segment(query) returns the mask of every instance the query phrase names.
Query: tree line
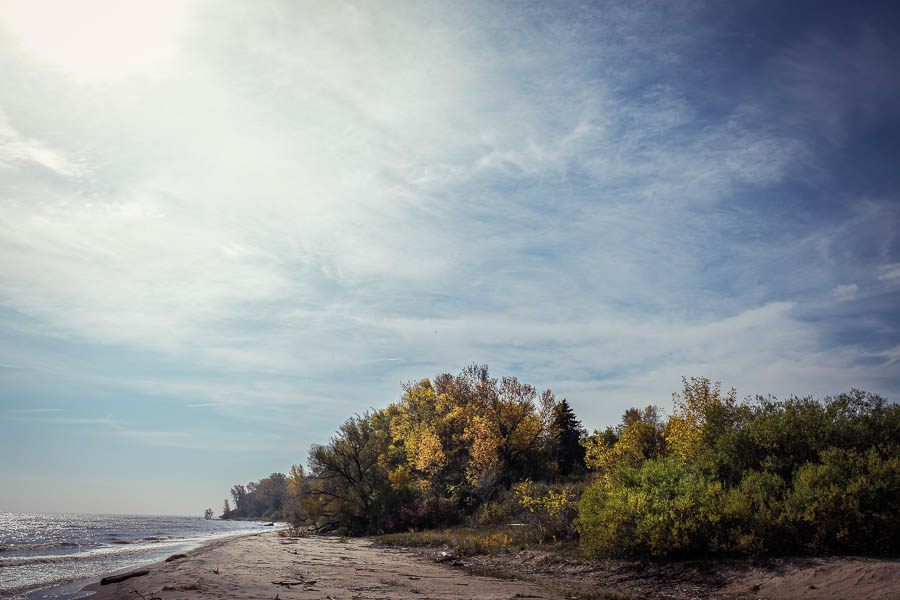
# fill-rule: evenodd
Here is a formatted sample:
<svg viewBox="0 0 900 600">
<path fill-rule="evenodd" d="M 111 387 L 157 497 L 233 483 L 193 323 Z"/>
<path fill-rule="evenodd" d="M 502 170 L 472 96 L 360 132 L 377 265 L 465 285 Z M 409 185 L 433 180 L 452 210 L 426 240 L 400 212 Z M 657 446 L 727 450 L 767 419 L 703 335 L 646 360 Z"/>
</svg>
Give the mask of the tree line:
<svg viewBox="0 0 900 600">
<path fill-rule="evenodd" d="M 456 375 L 445 374 L 404 385 L 400 401 L 347 419 L 328 442 L 311 446 L 307 471 L 295 464 L 288 475 L 275 473 L 254 483 L 232 487 L 233 510 L 227 503 L 222 517 L 257 517 L 286 520 L 316 530 L 361 534 L 449 527 L 459 524 L 492 529 L 514 522 L 529 524 L 539 539 L 576 539 L 588 556 L 618 557 L 827 552 L 895 553 L 900 549 L 900 408 L 877 395 L 855 390 L 820 402 L 809 397 L 737 399 L 736 392 L 704 378 L 684 379 L 668 417 L 656 406 L 628 409 L 619 424 L 587 434 L 567 401 L 510 377 L 492 378 L 486 365 L 472 365 Z"/>
</svg>

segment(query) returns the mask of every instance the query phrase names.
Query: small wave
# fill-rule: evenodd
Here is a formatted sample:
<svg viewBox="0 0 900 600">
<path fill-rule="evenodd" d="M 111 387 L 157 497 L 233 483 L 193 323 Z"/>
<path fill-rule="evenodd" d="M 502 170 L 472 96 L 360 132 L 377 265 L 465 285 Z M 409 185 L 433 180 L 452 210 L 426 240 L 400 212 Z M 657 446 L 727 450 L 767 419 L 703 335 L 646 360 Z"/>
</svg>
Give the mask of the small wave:
<svg viewBox="0 0 900 600">
<path fill-rule="evenodd" d="M 28 544 L 8 544 L 6 545 L 0 544 L 0 552 L 7 552 L 26 551 L 46 549 L 71 548 L 79 547 L 79 544 L 70 542 L 46 542 L 48 543 Z"/>
<path fill-rule="evenodd" d="M 107 546 L 86 551 L 64 554 L 29 556 L 0 557 L 0 568 L 22 566 L 34 564 L 53 563 L 60 563 L 74 561 L 80 561 L 119 556 L 135 555 L 160 550 L 161 545 L 157 543 L 147 543 L 143 544 L 127 543 Z M 174 547 L 177 543 L 170 543 Z"/>
</svg>

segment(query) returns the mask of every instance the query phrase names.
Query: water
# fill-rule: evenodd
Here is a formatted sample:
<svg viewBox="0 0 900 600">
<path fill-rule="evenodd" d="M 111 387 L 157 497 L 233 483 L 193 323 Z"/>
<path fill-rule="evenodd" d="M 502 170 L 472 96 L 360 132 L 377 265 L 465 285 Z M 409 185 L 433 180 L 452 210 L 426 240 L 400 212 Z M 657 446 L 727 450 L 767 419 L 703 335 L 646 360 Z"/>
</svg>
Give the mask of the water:
<svg viewBox="0 0 900 600">
<path fill-rule="evenodd" d="M 212 540 L 252 532 L 272 530 L 261 522 L 208 520 L 196 517 L 123 515 L 100 515 L 0 512 L 0 598 L 19 598 L 64 600 L 80 596 L 78 590 L 91 579 L 95 580 L 110 573 L 158 561 L 172 554 L 190 549 Z"/>
</svg>

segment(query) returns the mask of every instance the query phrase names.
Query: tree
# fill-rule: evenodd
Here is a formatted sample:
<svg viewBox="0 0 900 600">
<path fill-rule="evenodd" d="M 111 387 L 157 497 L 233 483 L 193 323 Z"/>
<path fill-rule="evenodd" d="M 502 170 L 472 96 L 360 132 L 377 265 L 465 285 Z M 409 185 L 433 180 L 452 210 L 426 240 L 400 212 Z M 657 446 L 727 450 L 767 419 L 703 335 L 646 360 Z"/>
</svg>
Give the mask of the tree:
<svg viewBox="0 0 900 600">
<path fill-rule="evenodd" d="M 637 468 L 648 460 L 663 455 L 666 448 L 663 428 L 659 421 L 658 410 L 655 406 L 649 406 L 642 410 L 633 408 L 626 411 L 619 426 L 614 431 L 610 428 L 603 432 L 596 431 L 585 444 L 586 452 L 585 460 L 587 467 L 608 478 L 614 470 L 625 468 Z"/>
<path fill-rule="evenodd" d="M 551 459 L 555 463 L 558 474 L 563 476 L 583 473 L 585 469 L 585 448 L 581 442 L 587 434 L 565 398 L 553 408 L 553 421 L 550 447 Z"/>
<path fill-rule="evenodd" d="M 387 450 L 390 442 L 389 423 L 383 410 L 349 418 L 340 428 L 327 445 L 313 445 L 310 451 L 309 463 L 314 482 L 309 493 L 321 499 L 317 508 L 319 514 L 314 515 L 317 525 L 346 527 L 350 532 L 362 532 L 370 530 L 379 516 L 376 507 L 382 493 L 390 488 L 386 470 L 380 459 Z"/>
<path fill-rule="evenodd" d="M 221 518 L 225 518 L 227 519 L 229 514 L 231 511 L 230 505 L 228 500 L 227 497 L 224 501 L 223 514 L 222 512 Z"/>
<path fill-rule="evenodd" d="M 238 516 L 243 516 L 242 513 L 245 508 L 245 499 L 247 495 L 247 490 L 242 484 L 237 484 L 231 488 L 231 495 L 234 501 L 235 506 L 235 510 L 238 514 Z"/>
<path fill-rule="evenodd" d="M 674 414 L 669 420 L 665 432 L 665 439 L 672 453 L 685 461 L 694 459 L 700 450 L 708 413 L 714 413 L 733 409 L 736 403 L 736 390 L 732 388 L 727 394 L 721 393 L 721 382 L 711 383 L 709 379 L 704 377 L 693 377 L 689 380 L 683 376 L 683 394 L 673 394 Z"/>
<path fill-rule="evenodd" d="M 465 437 L 472 442 L 473 468 L 470 476 L 474 481 L 495 478 L 508 487 L 514 482 L 529 477 L 539 479 L 548 471 L 542 449 L 550 436 L 555 397 L 550 389 L 544 391 L 539 397 L 534 387 L 520 382 L 514 377 L 504 377 L 498 387 L 496 380 L 487 378 L 485 369 L 484 377 L 476 383 L 477 392 L 468 406 Z"/>
</svg>

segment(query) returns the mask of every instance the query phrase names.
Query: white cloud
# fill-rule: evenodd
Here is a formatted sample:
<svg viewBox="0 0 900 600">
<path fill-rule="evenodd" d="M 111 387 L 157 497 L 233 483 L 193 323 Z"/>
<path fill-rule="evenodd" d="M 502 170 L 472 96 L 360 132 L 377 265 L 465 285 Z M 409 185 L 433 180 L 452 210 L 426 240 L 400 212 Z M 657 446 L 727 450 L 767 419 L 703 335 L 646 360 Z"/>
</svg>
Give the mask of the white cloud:
<svg viewBox="0 0 900 600">
<path fill-rule="evenodd" d="M 1 106 L 0 109 L 0 175 L 4 169 L 18 169 L 24 164 L 35 163 L 63 177 L 78 177 L 81 173 L 81 168 L 59 152 L 48 147 L 40 141 L 25 138 L 13 128 Z"/>
<path fill-rule="evenodd" d="M 482 360 L 587 399 L 608 393 L 617 407 L 584 406 L 588 420 L 597 423 L 634 401 L 663 403 L 683 375 L 705 374 L 741 388 L 782 393 L 797 381 L 843 390 L 864 351 L 823 354 L 819 329 L 797 317 L 791 299 L 856 293 L 856 284 L 833 287 L 841 237 L 854 239 L 873 222 L 891 223 L 877 207 L 825 233 L 766 245 L 767 216 L 732 200 L 740 187 L 775 185 L 812 160 L 808 144 L 769 122 L 763 108 L 744 99 L 713 120 L 659 66 L 676 64 L 684 38 L 651 10 L 611 7 L 601 23 L 536 28 L 535 23 L 488 6 L 460 10 L 443 4 L 365 6 L 279 3 L 217 4 L 154 18 L 131 46 L 129 24 L 112 41 L 124 47 L 121 62 L 78 40 L 46 41 L 33 18 L 15 34 L 31 56 L 0 55 L 9 86 L 2 93 L 0 175 L 13 194 L 0 198 L 0 297 L 5 307 L 31 320 L 26 333 L 142 352 L 195 369 L 199 374 L 119 378 L 91 373 L 89 362 L 59 365 L 31 356 L 27 364 L 95 385 L 107 383 L 276 423 L 305 408 L 341 398 L 336 417 L 397 397 L 399 382 Z M 64 179 L 50 181 L 21 170 L 40 163 Z M 136 50 L 149 39 L 154 49 L 148 61 Z M 85 50 L 67 64 L 66 44 Z M 801 68 L 800 55 L 777 68 Z M 818 89 L 819 73 L 810 73 L 808 87 Z M 893 264 L 877 276 L 893 282 Z M 691 26 L 692 40 L 709 34 Z M 378 356 L 401 358 L 372 366 Z"/>
<path fill-rule="evenodd" d="M 857 296 L 858 288 L 857 284 L 852 283 L 850 284 L 842 284 L 833 288 L 832 293 L 835 298 L 840 301 L 845 301 L 854 299 Z"/>
<path fill-rule="evenodd" d="M 876 276 L 878 280 L 890 283 L 900 283 L 900 263 L 881 265 L 876 269 Z"/>
<path fill-rule="evenodd" d="M 192 3 L 185 0 L 158 4 L 133 0 L 85 0 L 75 3 L 61 3 L 42 0 L 5 0 L 0 24 L 26 52 L 37 60 L 59 70 L 60 74 L 82 80 L 100 80 L 128 75 L 139 69 L 148 69 L 173 52 L 180 24 L 185 18 Z"/>
</svg>

